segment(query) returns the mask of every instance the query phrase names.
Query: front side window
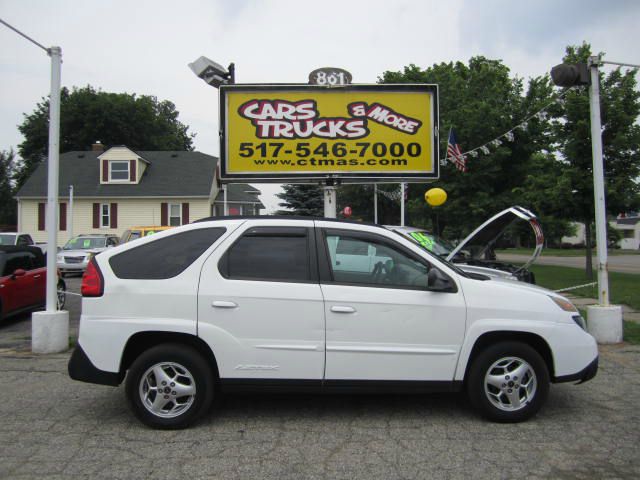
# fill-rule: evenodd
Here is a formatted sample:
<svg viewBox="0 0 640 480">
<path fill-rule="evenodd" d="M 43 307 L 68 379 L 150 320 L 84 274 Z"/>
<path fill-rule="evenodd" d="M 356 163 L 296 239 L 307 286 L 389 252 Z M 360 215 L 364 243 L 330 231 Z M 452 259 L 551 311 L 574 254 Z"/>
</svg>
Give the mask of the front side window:
<svg viewBox="0 0 640 480">
<path fill-rule="evenodd" d="M 220 270 L 223 276 L 230 279 L 259 280 L 289 282 L 305 282 L 311 280 L 311 273 L 309 253 L 309 241 L 307 228 L 297 227 L 266 227 L 249 229 L 239 240 L 234 243 L 223 257 L 220 264 Z"/>
<path fill-rule="evenodd" d="M 113 181 L 129 181 L 130 178 L 129 173 L 129 161 L 111 161 L 110 164 L 110 179 Z"/>
<path fill-rule="evenodd" d="M 169 204 L 169 226 L 179 226 L 182 224 L 181 220 L 181 211 L 182 207 L 181 204 Z"/>
<path fill-rule="evenodd" d="M 109 228 L 110 226 L 110 205 L 108 204 L 101 204 L 101 228 Z"/>
<path fill-rule="evenodd" d="M 391 242 L 372 235 L 355 235 L 349 232 L 330 231 L 325 233 L 325 244 L 328 251 L 333 282 L 378 287 L 413 288 L 427 289 L 427 275 L 430 267 L 427 263 L 416 258 L 403 251 Z"/>
<path fill-rule="evenodd" d="M 19 269 L 28 270 L 35 268 L 34 265 L 35 255 L 29 252 L 21 252 L 17 253 L 11 253 L 7 254 L 6 262 L 4 268 L 3 276 L 12 275 L 15 271 Z"/>
</svg>

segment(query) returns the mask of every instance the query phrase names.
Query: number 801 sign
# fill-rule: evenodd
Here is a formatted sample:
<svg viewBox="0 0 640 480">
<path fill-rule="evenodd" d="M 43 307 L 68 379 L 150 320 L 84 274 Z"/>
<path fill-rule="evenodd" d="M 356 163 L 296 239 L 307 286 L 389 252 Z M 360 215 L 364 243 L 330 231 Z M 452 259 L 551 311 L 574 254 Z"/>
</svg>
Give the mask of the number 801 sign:
<svg viewBox="0 0 640 480">
<path fill-rule="evenodd" d="M 330 86 L 335 85 L 347 85 L 352 83 L 352 75 L 344 69 L 324 67 L 313 71 L 309 75 L 309 84 L 314 85 Z"/>
</svg>

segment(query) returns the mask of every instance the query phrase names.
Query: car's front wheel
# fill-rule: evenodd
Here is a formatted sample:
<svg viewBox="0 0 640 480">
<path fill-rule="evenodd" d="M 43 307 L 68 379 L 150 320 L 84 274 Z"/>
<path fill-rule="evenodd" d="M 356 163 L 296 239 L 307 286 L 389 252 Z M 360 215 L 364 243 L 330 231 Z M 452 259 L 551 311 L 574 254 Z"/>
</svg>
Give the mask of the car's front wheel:
<svg viewBox="0 0 640 480">
<path fill-rule="evenodd" d="M 487 348 L 478 355 L 471 366 L 467 383 L 467 390 L 472 404 L 482 415 L 491 420 L 499 422 L 518 422 L 526 420 L 537 413 L 546 399 L 549 388 L 549 373 L 545 362 L 539 353 L 529 345 L 519 342 L 501 342 Z"/>
<path fill-rule="evenodd" d="M 143 353 L 133 362 L 126 379 L 126 393 L 134 413 L 143 423 L 154 428 L 169 429 L 178 429 L 187 427 L 205 413 L 211 405 L 214 392 L 214 376 L 211 366 L 197 351 L 187 346 L 176 344 L 163 344 L 151 348 Z"/>
</svg>

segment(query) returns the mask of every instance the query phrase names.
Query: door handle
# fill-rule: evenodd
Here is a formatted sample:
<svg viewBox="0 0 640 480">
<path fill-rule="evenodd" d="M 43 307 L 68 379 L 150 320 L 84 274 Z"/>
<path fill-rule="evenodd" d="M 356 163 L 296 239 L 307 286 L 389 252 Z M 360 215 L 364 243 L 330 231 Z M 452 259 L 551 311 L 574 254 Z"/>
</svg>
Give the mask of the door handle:
<svg viewBox="0 0 640 480">
<path fill-rule="evenodd" d="M 348 306 L 331 306 L 331 311 L 335 313 L 355 313 L 356 309 L 352 307 Z"/>
<path fill-rule="evenodd" d="M 212 303 L 212 307 L 221 308 L 237 308 L 238 305 L 236 303 L 229 301 L 215 301 Z"/>
<path fill-rule="evenodd" d="M 34 277 L 34 279 L 39 278 L 42 276 L 40 275 L 34 275 L 33 279 Z"/>
</svg>

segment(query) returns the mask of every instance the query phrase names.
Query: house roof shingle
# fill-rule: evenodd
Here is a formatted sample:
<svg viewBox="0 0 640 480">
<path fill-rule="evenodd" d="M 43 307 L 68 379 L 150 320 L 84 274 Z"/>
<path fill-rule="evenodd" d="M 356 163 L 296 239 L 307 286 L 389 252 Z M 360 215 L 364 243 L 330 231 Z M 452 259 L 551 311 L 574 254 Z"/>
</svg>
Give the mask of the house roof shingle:
<svg viewBox="0 0 640 480">
<path fill-rule="evenodd" d="M 186 151 L 141 151 L 136 153 L 150 163 L 138 184 L 100 184 L 100 170 L 98 156 L 105 152 L 85 151 L 72 151 L 60 155 L 59 193 L 64 196 L 72 184 L 74 188 L 74 197 L 208 197 L 210 193 L 218 158 L 198 152 Z M 42 162 L 17 193 L 16 198 L 47 197 L 47 162 Z"/>
<path fill-rule="evenodd" d="M 260 208 L 265 208 L 258 197 L 261 191 L 248 184 L 227 184 L 227 201 L 230 202 L 253 203 L 258 203 Z M 224 193 L 221 188 L 214 202 L 224 202 Z"/>
</svg>

